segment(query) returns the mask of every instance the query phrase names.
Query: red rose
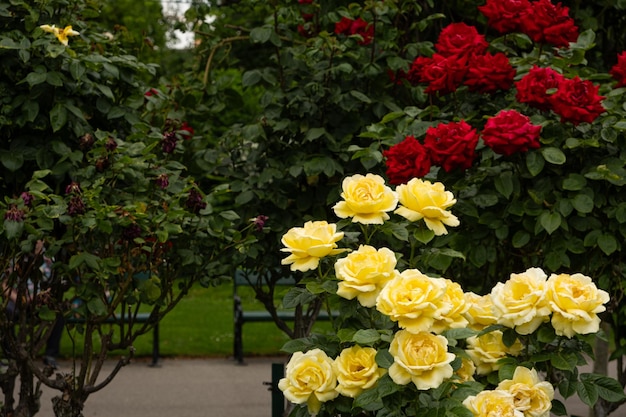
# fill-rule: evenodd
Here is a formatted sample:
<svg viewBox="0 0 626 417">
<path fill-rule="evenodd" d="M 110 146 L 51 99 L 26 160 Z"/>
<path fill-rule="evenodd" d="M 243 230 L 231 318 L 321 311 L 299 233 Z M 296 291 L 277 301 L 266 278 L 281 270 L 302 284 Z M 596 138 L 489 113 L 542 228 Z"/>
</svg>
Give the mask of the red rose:
<svg viewBox="0 0 626 417">
<path fill-rule="evenodd" d="M 539 134 L 541 130 L 541 126 L 533 125 L 528 117 L 514 110 L 504 110 L 488 120 L 481 134 L 481 136 L 486 146 L 490 147 L 496 153 L 508 156 L 518 152 L 523 152 L 540 147 Z"/>
<path fill-rule="evenodd" d="M 521 28 L 522 16 L 528 13 L 531 7 L 530 1 L 526 0 L 487 0 L 485 5 L 477 7 L 487 19 L 490 26 L 501 33 L 520 32 Z"/>
<path fill-rule="evenodd" d="M 526 103 L 541 110 L 549 110 L 551 105 L 547 91 L 551 89 L 556 89 L 563 78 L 561 74 L 550 68 L 544 68 L 533 66 L 526 75 L 515 84 L 517 90 L 516 99 L 521 103 Z"/>
<path fill-rule="evenodd" d="M 456 168 L 464 170 L 471 166 L 476 156 L 475 150 L 479 136 L 475 129 L 464 121 L 459 122 L 451 122 L 447 124 L 440 124 L 435 127 L 431 127 L 427 130 L 424 145 L 431 157 L 432 163 L 443 167 L 448 172 Z"/>
<path fill-rule="evenodd" d="M 506 55 L 502 53 L 493 54 L 487 53 L 483 55 L 476 55 L 471 58 L 469 62 L 469 67 L 464 84 L 468 86 L 471 91 L 477 91 L 485 93 L 492 93 L 498 90 L 508 90 L 512 85 L 515 72 Z"/>
<path fill-rule="evenodd" d="M 183 138 L 187 140 L 194 136 L 195 131 L 185 120 L 180 127 L 180 133 L 185 137 Z"/>
<path fill-rule="evenodd" d="M 301 4 L 312 4 L 313 2 L 313 0 L 298 0 L 298 3 Z"/>
<path fill-rule="evenodd" d="M 452 23 L 443 29 L 440 34 L 437 42 L 435 46 L 436 51 L 441 55 L 445 57 L 456 56 L 468 56 L 474 54 L 481 54 L 485 52 L 489 45 L 483 36 L 478 33 L 475 27 L 462 23 Z"/>
<path fill-rule="evenodd" d="M 610 73 L 618 82 L 616 86 L 617 88 L 622 87 L 626 87 L 626 50 L 617 56 L 617 63 L 610 69 Z"/>
<path fill-rule="evenodd" d="M 550 0 L 538 0 L 531 3 L 531 7 L 530 12 L 522 16 L 522 22 L 521 27 L 523 32 L 527 34 L 534 42 L 541 43 L 549 43 L 558 47 L 568 47 L 570 42 L 575 42 L 578 37 L 578 29 L 573 20 L 569 15 L 569 8 L 561 5 L 562 3 L 552 4 Z"/>
<path fill-rule="evenodd" d="M 359 41 L 359 44 L 364 45 L 370 44 L 374 35 L 374 26 L 360 18 L 355 20 L 344 17 L 335 24 L 335 34 L 343 34 L 348 36 L 355 35 L 361 36 L 362 40 Z"/>
<path fill-rule="evenodd" d="M 605 110 L 601 103 L 604 97 L 598 95 L 599 86 L 594 86 L 592 82 L 588 80 L 581 80 L 578 76 L 573 79 L 569 79 L 563 78 L 559 84 L 557 92 L 550 97 L 550 102 L 552 106 L 552 110 L 561 117 L 561 122 L 571 121 L 575 126 L 582 122 L 592 123 Z"/>
<path fill-rule="evenodd" d="M 387 168 L 386 173 L 390 184 L 396 185 L 406 183 L 411 179 L 417 177 L 423 177 L 430 171 L 431 165 L 430 157 L 426 148 L 417 140 L 412 136 L 407 136 L 403 141 L 393 146 L 388 150 L 384 151 L 383 155 L 386 159 Z"/>
<path fill-rule="evenodd" d="M 461 83 L 467 71 L 466 65 L 467 59 L 461 56 L 451 56 L 446 58 L 439 54 L 434 54 L 432 58 L 424 57 L 419 57 L 415 59 L 407 75 L 407 79 L 414 85 L 421 83 L 429 84 L 425 91 L 430 94 L 438 92 L 442 94 L 447 94 L 455 91 Z"/>
</svg>

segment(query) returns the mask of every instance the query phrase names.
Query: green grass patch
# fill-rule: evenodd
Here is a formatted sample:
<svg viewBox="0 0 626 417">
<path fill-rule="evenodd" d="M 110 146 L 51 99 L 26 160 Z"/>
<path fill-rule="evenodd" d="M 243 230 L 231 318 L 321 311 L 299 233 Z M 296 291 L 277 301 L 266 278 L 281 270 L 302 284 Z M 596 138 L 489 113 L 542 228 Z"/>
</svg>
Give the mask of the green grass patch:
<svg viewBox="0 0 626 417">
<path fill-rule="evenodd" d="M 225 284 L 218 287 L 204 288 L 200 286 L 194 287 L 189 293 L 162 321 L 160 327 L 160 356 L 180 356 L 197 357 L 232 356 L 234 339 L 233 298 L 232 284 Z M 245 356 L 272 355 L 281 354 L 280 347 L 290 339 L 272 322 L 265 323 L 246 323 L 243 327 L 243 346 Z M 152 331 L 139 337 L 135 342 L 136 356 L 152 356 Z M 240 288 L 238 292 L 242 299 L 244 309 L 255 310 L 263 310 L 262 304 L 255 299 L 252 288 Z M 72 357 L 72 344 L 70 336 L 65 332 L 61 345 L 61 353 L 63 357 Z M 76 348 L 78 354 L 83 341 L 74 329 L 74 335 L 77 341 Z M 123 355 L 124 351 L 111 352 L 112 355 Z"/>
</svg>

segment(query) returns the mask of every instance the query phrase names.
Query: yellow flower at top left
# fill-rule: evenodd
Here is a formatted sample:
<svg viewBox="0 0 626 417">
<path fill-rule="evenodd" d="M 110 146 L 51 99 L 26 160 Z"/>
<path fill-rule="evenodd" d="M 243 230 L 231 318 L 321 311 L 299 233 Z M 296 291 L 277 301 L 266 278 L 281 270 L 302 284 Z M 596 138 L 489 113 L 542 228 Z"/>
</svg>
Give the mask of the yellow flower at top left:
<svg viewBox="0 0 626 417">
<path fill-rule="evenodd" d="M 67 26 L 63 29 L 58 28 L 53 25 L 52 26 L 48 25 L 41 25 L 40 28 L 46 32 L 52 33 L 56 36 L 60 43 L 67 47 L 68 43 L 68 36 L 77 36 L 81 34 L 79 32 L 72 29 L 72 26 Z"/>
<path fill-rule="evenodd" d="M 344 200 L 337 203 L 333 208 L 336 215 L 341 218 L 345 218 L 352 217 L 352 222 L 366 224 L 383 224 L 385 220 L 389 219 L 387 212 L 394 210 L 398 202 L 397 194 L 390 187 L 386 186 L 384 180 L 381 176 L 373 174 L 362 175 L 358 174 L 345 178 L 342 183 L 342 191 L 341 196 Z"/>
<path fill-rule="evenodd" d="M 336 232 L 336 224 L 330 224 L 325 221 L 309 221 L 304 224 L 304 227 L 294 227 L 284 234 L 281 241 L 285 247 L 280 250 L 291 254 L 280 262 L 284 265 L 290 265 L 291 271 L 306 271 L 318 268 L 320 258 L 330 255 L 334 255 L 345 251 L 345 249 L 337 249 L 337 242 L 343 238 L 344 232 Z"/>
</svg>

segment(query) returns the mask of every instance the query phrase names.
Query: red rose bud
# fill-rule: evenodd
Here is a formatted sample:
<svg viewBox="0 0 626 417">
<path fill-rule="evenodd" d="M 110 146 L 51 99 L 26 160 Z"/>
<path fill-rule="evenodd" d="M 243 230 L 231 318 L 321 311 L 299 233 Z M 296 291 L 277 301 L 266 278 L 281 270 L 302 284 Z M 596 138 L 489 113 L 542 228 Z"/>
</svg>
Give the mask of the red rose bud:
<svg viewBox="0 0 626 417">
<path fill-rule="evenodd" d="M 476 28 L 463 23 L 452 23 L 442 30 L 435 45 L 435 50 L 441 55 L 445 57 L 456 56 L 468 56 L 476 54 L 483 54 L 487 49 L 489 45 L 484 36 L 478 33 Z"/>
<path fill-rule="evenodd" d="M 186 205 L 192 212 L 197 213 L 202 209 L 206 208 L 206 202 L 202 201 L 202 196 L 197 190 L 193 189 L 190 192 L 186 202 Z"/>
<path fill-rule="evenodd" d="M 610 73 L 613 78 L 618 81 L 616 86 L 617 88 L 622 87 L 626 87 L 626 51 L 620 53 L 617 57 L 617 63 L 610 69 Z"/>
<path fill-rule="evenodd" d="M 66 185 L 65 193 L 68 194 L 80 194 L 83 192 L 82 191 L 79 184 L 76 182 L 71 182 L 67 187 Z"/>
<path fill-rule="evenodd" d="M 79 195 L 73 195 L 70 199 L 68 206 L 68 213 L 71 217 L 72 216 L 80 215 L 85 213 L 85 207 L 84 203 L 82 199 Z"/>
<path fill-rule="evenodd" d="M 549 98 L 548 90 L 556 89 L 563 78 L 561 74 L 550 68 L 542 68 L 535 66 L 531 70 L 515 84 L 517 91 L 516 98 L 520 103 L 524 103 L 541 110 L 548 110 L 552 107 Z"/>
<path fill-rule="evenodd" d="M 253 223 L 255 226 L 256 231 L 262 231 L 269 217 L 264 215 L 258 215 L 256 218 L 252 219 Z"/>
<path fill-rule="evenodd" d="M 165 153 L 173 153 L 176 147 L 177 142 L 177 138 L 175 132 L 171 131 L 163 134 L 161 142 L 162 151 Z"/>
<path fill-rule="evenodd" d="M 112 152 L 116 150 L 118 146 L 118 145 L 114 138 L 109 136 L 105 144 L 105 149 L 110 152 Z"/>
<path fill-rule="evenodd" d="M 525 152 L 531 149 L 535 149 L 540 147 L 539 137 L 540 137 L 541 126 L 533 125 L 528 117 L 514 110 L 504 110 L 488 120 L 481 134 L 484 143 L 495 152 L 507 156 L 520 152 Z"/>
<path fill-rule="evenodd" d="M 386 164 L 387 168 L 386 173 L 390 184 L 397 185 L 406 183 L 413 178 L 420 178 L 425 176 L 430 171 L 431 165 L 431 159 L 427 149 L 417 140 L 412 136 L 406 136 L 404 140 L 385 151 L 383 151 L 383 155 L 386 159 Z"/>
<path fill-rule="evenodd" d="M 591 123 L 605 110 L 601 103 L 605 96 L 598 95 L 599 86 L 595 86 L 590 80 L 581 80 L 578 76 L 573 79 L 562 79 L 558 87 L 557 92 L 550 97 L 550 101 L 553 111 L 561 117 L 561 122 L 572 122 L 575 126 L 583 122 Z"/>
<path fill-rule="evenodd" d="M 79 138 L 79 148 L 82 150 L 87 151 L 91 149 L 95 141 L 94 137 L 89 133 L 85 134 Z"/>
<path fill-rule="evenodd" d="M 476 156 L 475 150 L 479 137 L 477 131 L 464 121 L 458 122 L 451 122 L 447 124 L 441 123 L 435 127 L 431 127 L 427 130 L 424 142 L 425 147 L 431 156 L 432 163 L 443 167 L 445 171 L 449 172 L 457 168 L 463 170 L 469 168 L 472 164 Z"/>
<path fill-rule="evenodd" d="M 183 122 L 180 128 L 181 133 L 184 135 L 184 139 L 187 140 L 194 136 L 195 131 L 186 121 L 184 122 Z"/>
<path fill-rule="evenodd" d="M 169 185 L 169 176 L 166 174 L 161 174 L 155 179 L 155 183 L 162 189 L 166 189 Z"/>
<path fill-rule="evenodd" d="M 487 18 L 488 25 L 501 33 L 520 32 L 521 30 L 522 18 L 530 12 L 531 8 L 530 0 L 487 0 L 484 6 L 478 6 L 479 11 Z"/>
<path fill-rule="evenodd" d="M 141 236 L 141 234 L 142 230 L 141 230 L 140 226 L 135 223 L 133 223 L 127 227 L 123 230 L 122 235 L 123 239 L 128 240 L 126 241 L 131 241 Z"/>
<path fill-rule="evenodd" d="M 34 198 L 32 194 L 29 192 L 25 192 L 27 191 L 20 193 L 20 197 L 23 201 L 25 206 L 31 206 L 32 202 Z"/>
</svg>

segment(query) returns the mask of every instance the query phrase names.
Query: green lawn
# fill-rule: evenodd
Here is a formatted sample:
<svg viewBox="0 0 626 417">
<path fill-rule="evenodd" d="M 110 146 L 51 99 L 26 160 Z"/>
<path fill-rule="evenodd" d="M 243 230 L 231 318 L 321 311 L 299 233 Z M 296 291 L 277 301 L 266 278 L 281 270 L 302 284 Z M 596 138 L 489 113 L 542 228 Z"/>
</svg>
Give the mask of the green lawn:
<svg viewBox="0 0 626 417">
<path fill-rule="evenodd" d="M 233 351 L 233 317 L 232 284 L 212 288 L 194 287 L 175 309 L 166 316 L 160 325 L 160 356 L 185 356 L 192 357 L 231 356 Z M 280 348 L 289 338 L 271 322 L 266 323 L 246 323 L 243 328 L 243 343 L 245 356 L 281 354 Z M 151 356 L 152 348 L 152 332 L 138 338 L 135 344 L 136 356 Z M 252 289 L 245 288 L 240 292 L 244 308 L 259 310 L 264 307 L 254 299 Z M 63 357 L 71 357 L 72 345 L 69 335 L 65 334 L 62 341 L 61 351 Z M 112 352 L 114 356 L 125 352 Z"/>
</svg>

